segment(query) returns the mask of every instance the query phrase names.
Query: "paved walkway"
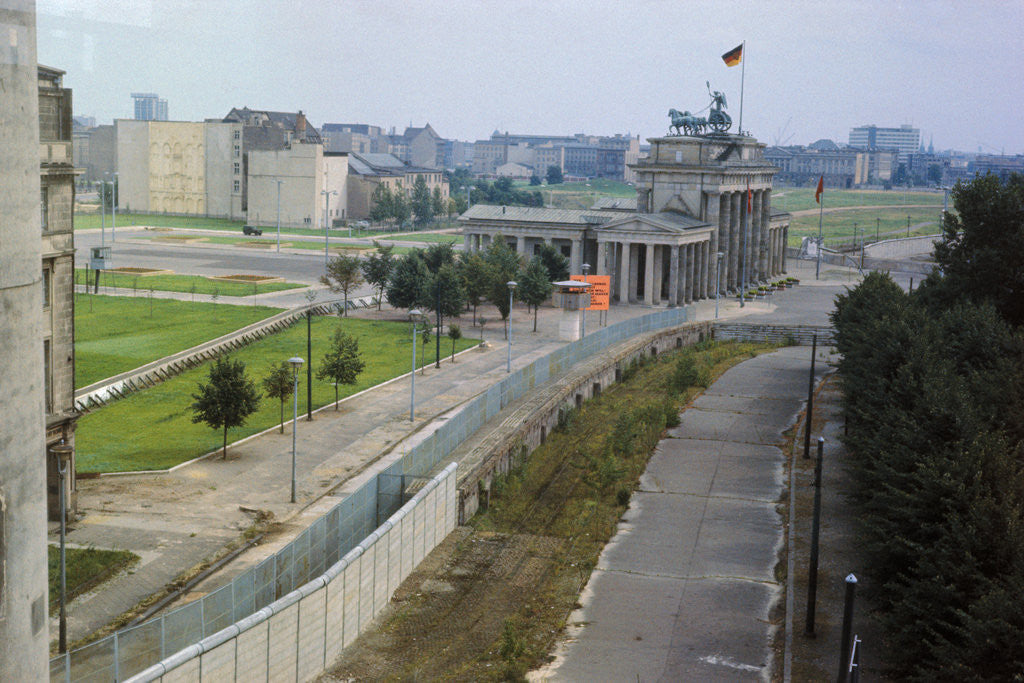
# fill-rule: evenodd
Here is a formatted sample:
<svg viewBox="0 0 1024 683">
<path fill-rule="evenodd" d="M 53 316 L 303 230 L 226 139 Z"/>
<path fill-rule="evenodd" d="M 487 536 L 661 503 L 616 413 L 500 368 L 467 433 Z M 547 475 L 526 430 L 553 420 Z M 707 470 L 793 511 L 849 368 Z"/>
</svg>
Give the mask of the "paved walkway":
<svg viewBox="0 0 1024 683">
<path fill-rule="evenodd" d="M 791 347 L 747 361 L 729 370 L 682 414 L 682 423 L 658 444 L 616 535 L 603 552 L 581 598 L 582 606 L 570 618 L 569 636 L 545 676 L 560 680 L 674 681 L 687 680 L 769 680 L 773 665 L 770 642 L 776 628 L 769 619 L 782 590 L 773 572 L 784 537 L 783 520 L 775 509 L 785 488 L 784 432 L 795 422 L 806 395 L 811 349 Z M 820 378 L 823 362 L 816 367 Z"/>
</svg>

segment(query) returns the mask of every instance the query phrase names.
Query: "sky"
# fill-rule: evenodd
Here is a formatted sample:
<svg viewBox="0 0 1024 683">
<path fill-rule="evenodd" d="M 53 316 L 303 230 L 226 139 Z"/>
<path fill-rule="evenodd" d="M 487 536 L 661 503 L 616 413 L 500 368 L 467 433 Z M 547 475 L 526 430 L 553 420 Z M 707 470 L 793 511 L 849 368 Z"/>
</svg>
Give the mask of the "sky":
<svg viewBox="0 0 1024 683">
<path fill-rule="evenodd" d="M 222 118 L 233 107 L 305 112 L 312 123 L 366 123 L 398 129 L 430 123 L 442 137 L 466 140 L 486 139 L 494 130 L 534 134 L 632 134 L 647 138 L 668 133 L 668 108 L 697 112 L 709 104 L 706 82 L 727 95 L 729 114 L 738 121 L 743 79 L 743 128 L 767 144 L 807 144 L 824 137 L 846 144 L 851 126 L 913 124 L 937 150 L 1024 154 L 1024 0 L 815 1 L 591 0 L 336 0 L 37 0 L 38 62 L 67 71 L 65 86 L 72 88 L 75 114 L 96 116 L 100 123 L 134 115 L 130 92 L 155 92 L 167 100 L 171 120 Z M 745 41 L 745 69 L 726 66 L 720 56 Z"/>
</svg>

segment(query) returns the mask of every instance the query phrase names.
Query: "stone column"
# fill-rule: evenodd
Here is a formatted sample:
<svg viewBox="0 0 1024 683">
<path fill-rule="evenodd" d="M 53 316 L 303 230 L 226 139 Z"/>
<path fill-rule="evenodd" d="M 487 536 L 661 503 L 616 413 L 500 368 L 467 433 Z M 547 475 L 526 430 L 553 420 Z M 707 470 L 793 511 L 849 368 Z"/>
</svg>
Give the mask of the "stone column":
<svg viewBox="0 0 1024 683">
<path fill-rule="evenodd" d="M 582 250 L 583 244 L 582 239 L 572 239 L 571 243 L 570 262 L 570 274 L 573 275 L 582 274 Z"/>
<path fill-rule="evenodd" d="M 653 282 L 654 280 L 655 244 L 645 244 L 645 264 L 644 281 L 645 285 L 644 292 L 644 302 L 649 306 L 655 305 L 654 294 L 655 288 Z"/>
<path fill-rule="evenodd" d="M 760 282 L 765 279 L 760 266 L 761 240 L 761 234 L 760 230 L 761 216 L 760 204 L 761 200 L 761 190 L 757 190 L 752 192 L 751 233 L 751 243 L 750 258 L 751 280 L 754 282 Z"/>
<path fill-rule="evenodd" d="M 631 303 L 631 298 L 630 281 L 632 277 L 631 268 L 635 268 L 633 262 L 631 245 L 627 242 L 620 243 L 621 254 L 619 272 L 619 295 L 620 303 L 624 305 Z"/>
<path fill-rule="evenodd" d="M 671 245 L 670 250 L 669 279 L 669 307 L 676 307 L 679 303 L 679 267 L 680 249 L 678 245 Z"/>
<path fill-rule="evenodd" d="M 706 199 L 704 220 L 712 226 L 710 241 L 710 246 L 712 254 L 718 251 L 719 237 L 719 224 L 721 217 L 720 209 L 721 197 L 720 193 L 711 192 L 705 193 Z"/>
<path fill-rule="evenodd" d="M 525 255 L 526 245 L 526 240 L 525 236 L 521 235 L 517 235 L 516 238 L 517 242 L 516 251 L 518 255 Z"/>
<path fill-rule="evenodd" d="M 788 225 L 781 229 L 781 267 L 780 272 L 786 272 L 786 248 L 788 241 Z"/>
<path fill-rule="evenodd" d="M 464 251 L 468 252 L 472 251 L 472 247 L 473 235 L 468 233 L 464 233 Z"/>
<path fill-rule="evenodd" d="M 629 273 L 630 277 L 628 285 L 629 297 L 630 304 L 638 302 L 638 295 L 639 289 L 638 284 L 642 275 L 639 266 L 639 257 L 640 251 L 643 245 L 638 243 L 629 243 Z"/>
<path fill-rule="evenodd" d="M 729 257 L 730 235 L 729 228 L 731 224 L 732 203 L 729 197 L 729 193 L 722 193 L 720 196 L 720 215 L 718 235 L 718 251 L 724 254 L 721 266 L 721 277 L 720 288 L 723 295 L 728 289 L 728 273 Z"/>
<path fill-rule="evenodd" d="M 594 265 L 593 273 L 596 275 L 607 275 L 609 272 L 607 261 L 607 242 L 598 241 L 597 246 L 597 261 Z"/>
<path fill-rule="evenodd" d="M 652 287 L 654 304 L 659 305 L 663 297 L 663 289 L 662 285 L 663 277 L 663 268 L 664 250 L 666 245 L 653 245 L 654 261 Z"/>
<path fill-rule="evenodd" d="M 679 252 L 679 276 L 677 286 L 677 299 L 680 306 L 686 303 L 686 292 L 688 288 L 688 279 L 689 275 L 688 262 L 688 245 L 680 245 Z"/>
<path fill-rule="evenodd" d="M 705 241 L 698 244 L 697 250 L 698 256 L 697 288 L 695 294 L 695 299 L 702 299 L 707 298 L 708 276 L 707 266 L 708 252 L 708 242 Z"/>
<path fill-rule="evenodd" d="M 741 200 L 740 193 L 734 192 L 729 194 L 730 206 L 730 224 L 729 233 L 730 237 L 728 259 L 728 279 L 729 289 L 736 290 L 739 283 L 740 250 L 741 246 L 740 239 Z"/>
<path fill-rule="evenodd" d="M 696 244 L 691 243 L 687 246 L 688 266 L 686 300 L 687 303 L 691 303 L 694 301 L 696 289 L 696 276 L 699 271 L 697 264 Z"/>
<path fill-rule="evenodd" d="M 761 229 L 762 239 L 767 240 L 769 231 L 770 219 L 771 189 L 766 189 L 762 191 L 761 211 Z M 767 251 L 764 252 L 765 261 L 762 265 L 762 269 L 765 273 L 765 277 L 769 277 L 769 270 L 767 262 Z"/>
</svg>

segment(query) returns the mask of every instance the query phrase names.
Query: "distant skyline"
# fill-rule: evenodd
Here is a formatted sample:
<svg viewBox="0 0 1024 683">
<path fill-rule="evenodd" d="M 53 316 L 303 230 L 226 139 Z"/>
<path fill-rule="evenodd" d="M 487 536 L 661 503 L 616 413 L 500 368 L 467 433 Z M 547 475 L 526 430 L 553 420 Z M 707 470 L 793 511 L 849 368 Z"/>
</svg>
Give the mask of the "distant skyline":
<svg viewBox="0 0 1024 683">
<path fill-rule="evenodd" d="M 114 4 L 101 0 L 38 0 L 38 62 L 67 71 L 64 84 L 74 90 L 75 115 L 95 116 L 100 123 L 133 116 L 131 91 L 155 92 L 167 100 L 170 120 L 221 118 L 234 106 L 289 111 L 303 110 L 313 123 L 358 122 L 402 129 L 429 123 L 444 137 L 471 140 L 489 137 L 494 130 L 536 134 L 633 134 L 646 138 L 667 133 L 669 107 L 698 111 L 708 104 L 706 81 L 726 94 L 733 121 L 739 120 L 741 66 L 726 67 L 720 56 L 746 40 L 743 127 L 765 143 L 806 144 L 825 137 L 845 144 L 850 128 L 868 124 L 893 127 L 908 123 L 920 129 L 925 147 L 933 137 L 936 150 L 1016 154 L 1024 152 L 1024 128 L 1019 123 L 1024 102 L 1024 2 L 683 2 L 593 0 L 568 2 L 344 0 L 336 3 L 297 3 L 278 0 L 131 0 Z"/>
</svg>

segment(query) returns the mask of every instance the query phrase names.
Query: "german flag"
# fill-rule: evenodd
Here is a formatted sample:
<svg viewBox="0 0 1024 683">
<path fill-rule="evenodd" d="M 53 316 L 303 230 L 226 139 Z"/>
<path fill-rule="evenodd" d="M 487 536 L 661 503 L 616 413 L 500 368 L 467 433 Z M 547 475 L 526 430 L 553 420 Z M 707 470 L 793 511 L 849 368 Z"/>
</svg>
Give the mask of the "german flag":
<svg viewBox="0 0 1024 683">
<path fill-rule="evenodd" d="M 741 63 L 742 57 L 743 43 L 721 56 L 726 65 L 731 67 Z"/>
</svg>

